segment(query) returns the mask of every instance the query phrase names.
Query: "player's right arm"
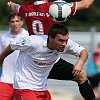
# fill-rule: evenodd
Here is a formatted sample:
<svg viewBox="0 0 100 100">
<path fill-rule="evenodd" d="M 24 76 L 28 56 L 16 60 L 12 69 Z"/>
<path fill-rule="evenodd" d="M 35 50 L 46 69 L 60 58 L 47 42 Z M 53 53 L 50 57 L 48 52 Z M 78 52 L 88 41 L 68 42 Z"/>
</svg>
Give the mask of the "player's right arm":
<svg viewBox="0 0 100 100">
<path fill-rule="evenodd" d="M 77 3 L 77 11 L 80 10 L 88 9 L 90 6 L 94 1 L 95 0 L 82 0 L 78 2 Z"/>
<path fill-rule="evenodd" d="M 14 11 L 12 12 L 16 12 L 16 8 L 18 8 L 19 4 L 17 4 L 11 1 L 9 1 L 8 3 L 7 1 L 7 5 Z"/>
<path fill-rule="evenodd" d="M 4 60 L 7 56 L 13 52 L 13 51 L 10 46 L 9 44 L 3 51 L 0 55 L 0 68 L 1 68 Z"/>
</svg>

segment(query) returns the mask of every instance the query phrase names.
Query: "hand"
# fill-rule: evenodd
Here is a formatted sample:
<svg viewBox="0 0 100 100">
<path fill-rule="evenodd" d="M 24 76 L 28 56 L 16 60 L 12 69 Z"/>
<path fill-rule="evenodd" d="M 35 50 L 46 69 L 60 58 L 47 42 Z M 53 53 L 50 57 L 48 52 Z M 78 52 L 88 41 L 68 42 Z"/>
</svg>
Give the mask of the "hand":
<svg viewBox="0 0 100 100">
<path fill-rule="evenodd" d="M 15 3 L 11 1 L 6 3 L 8 4 L 7 5 L 16 13 L 16 8 L 20 5 Z"/>
<path fill-rule="evenodd" d="M 11 2 L 7 2 L 7 4 L 10 8 L 12 3 L 12 2 L 10 1 Z"/>
<path fill-rule="evenodd" d="M 75 77 L 79 75 L 83 68 L 83 66 L 81 65 L 82 64 L 76 63 L 72 72 L 73 76 Z"/>
</svg>

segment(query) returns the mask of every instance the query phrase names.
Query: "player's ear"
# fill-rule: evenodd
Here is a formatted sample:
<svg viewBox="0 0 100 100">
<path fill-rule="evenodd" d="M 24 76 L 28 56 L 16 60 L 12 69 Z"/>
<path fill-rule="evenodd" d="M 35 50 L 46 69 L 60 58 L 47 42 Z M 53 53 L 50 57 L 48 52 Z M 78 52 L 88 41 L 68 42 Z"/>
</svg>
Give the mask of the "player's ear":
<svg viewBox="0 0 100 100">
<path fill-rule="evenodd" d="M 49 41 L 52 41 L 53 39 L 50 35 L 49 37 Z"/>
<path fill-rule="evenodd" d="M 21 20 L 21 24 L 23 27 L 24 22 L 25 21 Z"/>
</svg>

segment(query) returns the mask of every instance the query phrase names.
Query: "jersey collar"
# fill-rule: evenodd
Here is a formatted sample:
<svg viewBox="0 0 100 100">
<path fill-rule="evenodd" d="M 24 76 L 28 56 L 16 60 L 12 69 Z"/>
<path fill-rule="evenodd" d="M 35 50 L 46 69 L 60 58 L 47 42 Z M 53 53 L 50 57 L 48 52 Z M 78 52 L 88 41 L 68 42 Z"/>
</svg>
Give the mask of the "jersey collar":
<svg viewBox="0 0 100 100">
<path fill-rule="evenodd" d="M 34 4 L 37 5 L 47 3 L 44 1 L 35 1 Z"/>
</svg>

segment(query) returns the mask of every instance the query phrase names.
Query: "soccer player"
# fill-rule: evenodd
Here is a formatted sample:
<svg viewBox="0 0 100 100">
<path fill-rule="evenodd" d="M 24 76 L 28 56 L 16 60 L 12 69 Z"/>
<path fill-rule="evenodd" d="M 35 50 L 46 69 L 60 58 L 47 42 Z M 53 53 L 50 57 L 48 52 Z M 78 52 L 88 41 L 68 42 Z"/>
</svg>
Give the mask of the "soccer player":
<svg viewBox="0 0 100 100">
<path fill-rule="evenodd" d="M 42 1 L 38 0 L 40 1 L 34 1 L 36 2 L 31 1 L 31 2 L 29 1 L 21 5 L 11 2 L 11 1 L 7 3 L 10 8 L 20 16 L 21 16 L 25 19 L 30 36 L 31 35 L 38 35 L 42 34 L 43 36 L 43 34 L 47 35 L 47 32 L 49 28 L 52 24 L 56 23 L 58 22 L 54 22 L 49 15 L 48 8 L 49 10 L 49 6 L 53 3 L 52 2 L 48 2 L 48 0 L 40 0 Z M 70 65 L 65 61 L 66 60 L 61 59 L 59 60 L 58 60 L 52 69 L 48 77 L 48 78 L 55 79 L 63 80 L 67 80 L 70 78 L 65 74 L 69 72 L 67 72 L 67 68 Z M 78 83 L 79 89 L 80 92 L 82 96 L 85 100 L 89 100 L 89 99 L 89 98 L 93 98 L 93 94 L 94 95 L 90 85 L 87 81 L 87 76 L 86 78 L 85 71 L 81 78 L 75 77 L 77 78 L 73 81 L 76 81 Z M 70 3 L 71 9 L 71 15 L 74 15 L 76 11 L 86 9 L 92 4 L 94 0 L 82 0 L 78 2 L 72 2 Z M 64 63 L 68 66 L 65 67 L 59 66 L 58 67 L 59 63 Z M 74 67 L 73 72 L 73 73 L 77 73 L 77 70 L 80 68 Z M 90 100 L 94 100 L 92 99 L 90 99 Z"/>
<path fill-rule="evenodd" d="M 91 51 L 90 57 L 89 57 L 87 66 L 86 70 L 87 76 L 92 86 L 93 90 L 95 94 L 96 100 L 100 100 L 100 93 L 98 87 L 99 89 L 100 78 L 100 74 L 99 70 L 100 66 L 100 42 L 98 45 L 98 48 L 92 52 Z"/>
<path fill-rule="evenodd" d="M 51 25 L 58 22 L 53 21 L 50 16 L 48 11 L 50 6 L 52 3 L 53 2 L 48 2 L 48 0 L 38 0 L 34 2 L 34 0 L 30 0 L 32 1 L 25 2 L 25 3 L 21 5 L 11 2 L 11 1 L 7 3 L 9 7 L 11 7 L 12 10 L 17 13 L 17 14 L 25 19 L 26 23 L 29 33 L 29 35 L 33 35 L 34 34 L 36 35 L 43 34 L 47 35 L 48 30 Z M 73 2 L 69 3 L 69 4 L 71 8 L 71 15 L 74 15 L 76 11 L 86 9 L 92 4 L 94 0 L 82 0 L 78 2 Z"/>
<path fill-rule="evenodd" d="M 19 52 L 19 50 L 17 50 L 15 51 L 7 57 L 5 59 L 2 66 L 2 72 L 0 78 L 0 100 L 13 100 L 14 94 L 13 86 L 14 74 L 14 68 Z M 1 35 L 0 40 L 0 53 L 9 45 L 10 41 L 10 39 L 18 39 L 23 36 L 26 35 L 24 36 L 28 36 L 28 32 L 23 28 L 22 27 L 23 23 L 24 23 L 22 18 L 19 16 L 15 14 L 17 13 L 11 12 L 8 17 L 8 19 L 9 25 L 11 29 L 5 33 Z"/>
<path fill-rule="evenodd" d="M 51 97 L 47 89 L 48 85 L 47 82 L 47 78 L 49 74 L 50 71 L 57 60 L 60 59 L 60 56 L 65 53 L 66 54 L 70 54 L 79 57 L 79 58 L 75 65 L 74 65 L 68 62 L 66 63 L 61 62 L 57 64 L 59 65 L 57 66 L 62 66 L 62 68 L 67 67 L 66 72 L 67 79 L 71 80 L 75 80 L 77 76 L 79 80 L 79 82 L 83 82 L 81 80 L 83 77 L 85 81 L 86 79 L 82 76 L 85 76 L 85 74 L 83 70 L 83 66 L 86 61 L 88 57 L 88 54 L 84 47 L 81 46 L 69 39 L 68 28 L 63 25 L 59 24 L 55 24 L 51 26 L 48 32 L 48 36 L 46 35 L 32 35 L 28 37 L 22 37 L 18 40 L 11 40 L 10 45 L 1 53 L 0 58 L 0 68 L 2 64 L 4 59 L 4 58 L 15 50 L 20 50 L 20 52 L 15 68 L 14 87 L 15 99 L 18 100 L 51 100 Z M 89 95 L 87 99 L 84 100 L 94 100 L 95 96 L 93 94 L 90 98 Z M 86 90 L 87 92 L 88 90 L 88 89 L 84 87 Z M 72 70 L 75 68 L 76 68 L 76 70 Z M 90 91 L 90 95 L 91 93 L 93 91 Z M 87 84 L 87 82 L 84 83 Z"/>
</svg>

